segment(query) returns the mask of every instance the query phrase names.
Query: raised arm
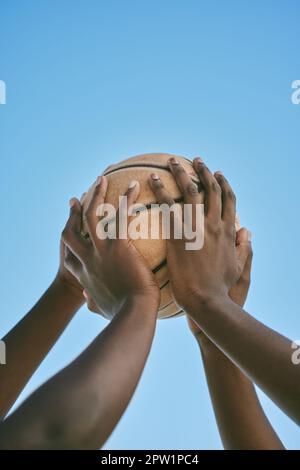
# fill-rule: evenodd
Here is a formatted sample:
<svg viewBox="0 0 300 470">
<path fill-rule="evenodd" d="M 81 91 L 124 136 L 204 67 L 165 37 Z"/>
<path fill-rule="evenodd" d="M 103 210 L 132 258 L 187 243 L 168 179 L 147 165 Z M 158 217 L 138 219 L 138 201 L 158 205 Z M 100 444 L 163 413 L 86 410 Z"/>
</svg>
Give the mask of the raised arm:
<svg viewBox="0 0 300 470">
<path fill-rule="evenodd" d="M 82 294 L 82 289 L 77 280 L 63 267 L 64 245 L 61 240 L 60 255 L 60 265 L 58 273 L 54 281 L 38 302 L 27 314 L 3 339 L 6 345 L 7 357 L 7 363 L 0 368 L 0 417 L 4 418 L 31 377 L 79 308 L 85 300 Z"/>
<path fill-rule="evenodd" d="M 137 385 L 150 349 L 155 329 L 160 293 L 151 271 L 129 240 L 99 240 L 95 233 L 96 205 L 105 199 L 106 181 L 103 176 L 102 184 L 98 183 L 95 187 L 94 195 L 84 217 L 88 225 L 89 240 L 80 236 L 81 216 L 81 209 L 79 201 L 73 199 L 70 217 L 63 235 L 68 248 L 66 264 L 73 274 L 84 287 L 88 297 L 92 295 L 96 308 L 112 319 L 106 328 L 76 360 L 41 387 L 18 408 L 0 427 L 0 447 L 19 449 L 96 449 L 103 445 L 123 413 Z M 134 201 L 138 193 L 138 183 L 129 189 L 127 194 L 129 204 Z"/>
<path fill-rule="evenodd" d="M 291 359 L 292 342 L 288 339 L 264 325 L 248 314 L 229 297 L 229 291 L 239 278 L 244 261 L 235 242 L 235 197 L 227 181 L 219 172 L 212 175 L 201 159 L 194 159 L 194 167 L 204 188 L 205 229 L 203 249 L 193 251 L 185 249 L 185 240 L 172 239 L 168 241 L 168 264 L 174 295 L 177 302 L 201 328 L 208 338 L 251 379 L 293 419 L 300 424 L 300 368 L 294 365 Z M 197 204 L 202 202 L 190 179 L 178 162 L 170 161 L 170 168 L 185 196 L 185 202 Z M 151 184 L 159 202 L 170 202 L 170 198 L 158 177 L 152 178 Z M 184 272 L 185 276 L 180 275 Z"/>
<path fill-rule="evenodd" d="M 254 387 L 252 383 L 239 368 L 230 361 L 207 337 L 195 322 L 189 318 L 188 323 L 200 349 L 206 375 L 207 382 L 220 435 L 225 449 L 253 449 L 257 450 L 284 449 L 283 445 L 268 420 L 261 406 Z M 252 252 L 251 243 L 248 239 L 248 230 L 240 229 L 237 233 L 237 245 L 247 253 L 247 259 L 241 276 L 235 286 L 230 290 L 229 295 L 233 301 L 241 305 L 245 302 L 250 282 L 250 275 L 252 259 Z"/>
</svg>

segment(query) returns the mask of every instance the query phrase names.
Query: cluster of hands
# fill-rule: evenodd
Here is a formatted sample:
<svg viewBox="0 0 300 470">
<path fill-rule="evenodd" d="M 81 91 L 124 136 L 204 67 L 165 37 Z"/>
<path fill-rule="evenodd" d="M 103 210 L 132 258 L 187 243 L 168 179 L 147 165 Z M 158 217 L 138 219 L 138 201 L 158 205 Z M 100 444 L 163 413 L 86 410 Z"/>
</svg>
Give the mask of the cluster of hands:
<svg viewBox="0 0 300 470">
<path fill-rule="evenodd" d="M 105 201 L 108 184 L 106 177 L 98 177 L 89 205 L 83 209 L 79 199 L 70 199 L 70 215 L 62 234 L 60 268 L 53 284 L 35 306 L 4 339 L 8 349 L 8 364 L 0 369 L 0 383 L 5 385 L 0 395 L 0 410 L 3 420 L 0 426 L 0 448 L 99 448 L 105 443 L 124 412 L 140 378 L 152 344 L 160 301 L 160 289 L 150 268 L 129 237 L 100 240 L 96 234 L 96 207 Z M 204 192 L 204 247 L 199 250 L 186 250 L 184 239 L 167 239 L 167 263 L 173 295 L 176 302 L 186 313 L 189 326 L 199 344 L 216 419 L 224 447 L 228 449 L 284 449 L 282 444 L 261 408 L 253 383 L 257 384 L 282 410 L 298 423 L 300 422 L 300 370 L 291 361 L 291 341 L 263 324 L 243 310 L 249 287 L 252 258 L 251 233 L 245 228 L 236 228 L 236 198 L 231 186 L 221 172 L 212 173 L 199 157 L 192 162 Z M 85 301 L 92 311 L 100 312 L 111 321 L 107 326 L 78 358 L 34 392 L 15 412 L 5 418 L 10 408 L 33 373 L 77 310 Z M 175 158 L 170 158 L 169 167 L 186 203 L 194 205 L 203 201 L 190 177 Z M 148 180 L 158 203 L 175 204 L 158 175 L 151 174 Z M 127 191 L 128 205 L 134 204 L 139 195 L 139 183 L 133 180 Z M 90 236 L 84 238 L 81 233 L 82 219 Z"/>
<path fill-rule="evenodd" d="M 202 250 L 186 250 L 185 246 L 186 240 L 172 237 L 167 241 L 167 262 L 175 302 L 190 316 L 211 300 L 220 300 L 230 296 L 243 305 L 247 292 L 242 288 L 249 284 L 252 253 L 249 231 L 243 228 L 236 233 L 235 227 L 236 213 L 235 195 L 225 177 L 219 172 L 212 174 L 199 157 L 194 160 L 194 168 L 198 175 L 205 192 L 205 242 Z M 105 316 L 111 318 L 120 311 L 127 302 L 140 302 L 153 307 L 152 310 L 156 316 L 160 300 L 160 290 L 148 265 L 136 249 L 129 236 L 123 238 L 99 240 L 96 233 L 96 225 L 99 219 L 96 214 L 97 205 L 104 204 L 108 185 L 106 176 L 98 178 L 89 204 L 82 213 L 81 202 L 75 198 L 70 199 L 70 216 L 63 233 L 63 240 L 66 250 L 61 274 L 82 291 L 82 285 L 91 310 L 101 311 Z M 196 185 L 177 160 L 173 157 L 170 161 L 170 168 L 187 204 L 201 204 L 202 200 Z M 151 174 L 149 181 L 158 203 L 171 205 L 175 204 L 157 174 Z M 128 206 L 133 205 L 139 196 L 139 182 L 132 181 L 127 191 Z M 88 230 L 89 238 L 83 238 L 81 234 L 82 218 Z M 120 214 L 121 206 L 117 214 L 117 226 L 119 217 L 129 218 L 127 213 Z M 243 291 L 243 295 L 237 292 L 237 283 Z"/>
</svg>

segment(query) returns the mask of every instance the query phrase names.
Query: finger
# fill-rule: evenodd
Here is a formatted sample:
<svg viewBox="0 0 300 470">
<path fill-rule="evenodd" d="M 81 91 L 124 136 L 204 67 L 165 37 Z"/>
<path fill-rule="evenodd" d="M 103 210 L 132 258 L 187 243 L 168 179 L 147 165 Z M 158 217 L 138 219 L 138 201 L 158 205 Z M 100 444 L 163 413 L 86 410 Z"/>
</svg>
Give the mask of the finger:
<svg viewBox="0 0 300 470">
<path fill-rule="evenodd" d="M 81 197 L 80 199 L 80 203 L 83 204 L 85 197 L 87 193 L 85 192 L 84 192 Z"/>
<path fill-rule="evenodd" d="M 243 241 L 243 243 L 246 243 L 248 247 L 248 256 L 244 265 L 244 268 L 242 272 L 241 278 L 245 281 L 249 283 L 250 283 L 251 271 L 252 268 L 253 252 L 251 240 L 252 235 L 251 232 L 245 229 L 241 229 L 247 232 L 247 241 Z"/>
<path fill-rule="evenodd" d="M 157 174 L 153 173 L 154 174 L 151 174 L 150 180 L 149 180 L 151 188 L 153 192 L 156 197 L 156 201 L 160 204 L 166 204 L 170 206 L 171 206 L 176 203 L 175 202 L 173 198 L 170 195 L 160 178 Z"/>
<path fill-rule="evenodd" d="M 168 161 L 170 169 L 179 188 L 184 197 L 184 202 L 188 204 L 201 203 L 201 198 L 199 194 L 197 185 L 194 183 L 183 167 L 176 158 L 173 157 Z"/>
<path fill-rule="evenodd" d="M 91 239 L 94 244 L 97 240 L 96 231 L 96 226 L 99 220 L 98 219 L 97 210 L 101 204 L 104 204 L 108 186 L 107 178 L 104 176 L 99 176 L 96 181 L 93 188 L 91 196 L 86 208 L 85 208 L 83 216 L 83 220 L 88 230 Z"/>
<path fill-rule="evenodd" d="M 117 239 L 127 239 L 128 235 L 129 214 L 131 207 L 136 201 L 139 195 L 140 191 L 140 185 L 138 181 L 132 180 L 126 192 L 122 197 L 116 215 L 116 235 Z"/>
<path fill-rule="evenodd" d="M 234 193 L 230 185 L 227 180 L 221 172 L 216 172 L 215 177 L 217 180 L 221 189 L 222 205 L 222 219 L 227 222 L 231 224 L 235 224 L 236 208 L 236 198 Z"/>
<path fill-rule="evenodd" d="M 70 226 L 76 233 L 80 233 L 81 227 L 81 215 L 82 207 L 80 201 L 76 198 L 74 197 L 70 199 L 69 204 L 70 207 L 69 220 L 68 222 Z"/>
<path fill-rule="evenodd" d="M 248 230 L 245 228 L 239 228 L 236 233 L 236 244 L 237 246 L 244 243 L 244 244 L 248 243 Z"/>
<path fill-rule="evenodd" d="M 249 233 L 244 227 L 237 232 L 236 243 L 236 248 L 238 263 L 238 267 L 240 276 L 244 281 L 248 276 L 250 279 L 250 275 L 252 260 L 252 248 Z"/>
<path fill-rule="evenodd" d="M 80 271 L 82 267 L 82 265 L 80 261 L 70 249 L 65 244 L 64 249 L 65 247 L 64 254 L 64 265 L 67 270 L 78 280 L 78 274 Z"/>
<path fill-rule="evenodd" d="M 193 165 L 195 170 L 203 186 L 204 190 L 204 200 L 205 214 L 215 220 L 219 221 L 221 218 L 222 203 L 221 198 L 221 190 L 218 182 L 204 163 L 200 157 L 194 158 Z"/>
<path fill-rule="evenodd" d="M 82 211 L 80 202 L 75 198 L 70 199 L 70 213 L 69 218 L 64 229 L 62 233 L 62 240 L 67 247 L 76 255 L 78 259 L 82 260 L 82 256 L 84 253 L 86 244 L 80 233 L 81 227 L 81 215 Z"/>
<path fill-rule="evenodd" d="M 169 206 L 170 210 L 169 219 L 165 217 L 163 218 L 164 226 L 165 233 L 170 235 L 170 241 L 179 238 L 182 233 L 183 226 L 182 221 L 182 214 L 179 209 L 180 209 L 165 187 L 163 183 L 157 174 L 152 174 L 149 181 L 152 190 L 156 198 L 157 204 L 163 204 Z M 168 222 L 170 223 L 168 228 Z"/>
<path fill-rule="evenodd" d="M 240 218 L 238 214 L 236 212 L 235 219 L 235 227 L 237 233 L 241 228 Z"/>
</svg>

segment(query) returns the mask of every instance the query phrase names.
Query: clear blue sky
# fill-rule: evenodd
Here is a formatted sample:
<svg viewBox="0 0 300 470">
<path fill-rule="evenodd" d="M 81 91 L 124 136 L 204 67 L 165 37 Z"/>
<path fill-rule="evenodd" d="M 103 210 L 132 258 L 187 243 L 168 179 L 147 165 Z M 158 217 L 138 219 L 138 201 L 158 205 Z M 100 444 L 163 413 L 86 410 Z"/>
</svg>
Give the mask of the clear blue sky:
<svg viewBox="0 0 300 470">
<path fill-rule="evenodd" d="M 243 223 L 252 230 L 255 255 L 252 286 L 247 305 L 248 310 L 265 323 L 294 339 L 300 339 L 299 302 L 299 141 L 300 107 L 291 103 L 291 82 L 300 78 L 299 32 L 300 1 L 156 1 L 54 0 L 50 2 L 3 0 L 0 7 L 0 78 L 7 84 L 7 104 L 0 106 L 1 203 L 1 307 L 0 330 L 3 334 L 20 319 L 49 285 L 57 270 L 59 237 L 68 213 L 68 201 L 71 196 L 79 196 L 107 165 L 135 154 L 162 151 L 190 156 L 201 155 L 213 170 L 222 169 L 232 183 L 238 197 L 238 209 Z M 197 346 L 187 328 L 185 318 L 159 322 L 153 347 L 140 385 L 122 420 L 106 445 L 109 449 L 148 448 L 221 448 Z M 82 351 L 105 325 L 105 321 L 83 307 L 27 386 L 22 398 Z M 261 393 L 264 408 L 287 448 L 300 448 L 300 430 Z"/>
</svg>

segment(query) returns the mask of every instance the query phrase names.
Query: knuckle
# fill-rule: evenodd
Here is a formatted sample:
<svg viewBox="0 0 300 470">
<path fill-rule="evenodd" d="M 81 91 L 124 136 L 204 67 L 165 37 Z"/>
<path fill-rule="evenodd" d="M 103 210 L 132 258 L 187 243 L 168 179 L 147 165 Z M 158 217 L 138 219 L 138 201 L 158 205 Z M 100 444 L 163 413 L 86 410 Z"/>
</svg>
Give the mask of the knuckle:
<svg viewBox="0 0 300 470">
<path fill-rule="evenodd" d="M 179 175 L 181 175 L 185 173 L 185 171 L 182 165 L 180 164 L 178 164 L 175 169 L 175 172 Z"/>
<path fill-rule="evenodd" d="M 164 186 L 163 182 L 159 179 L 155 181 L 154 183 L 155 189 L 156 187 L 159 191 L 160 190 L 164 188 Z"/>
<path fill-rule="evenodd" d="M 215 222 L 207 225 L 207 230 L 209 235 L 217 237 L 217 238 L 221 236 L 222 232 L 222 228 L 220 223 L 215 223 Z"/>
<path fill-rule="evenodd" d="M 198 189 L 195 183 L 191 182 L 184 188 L 184 193 L 188 195 L 194 196 L 198 194 Z"/>
</svg>

